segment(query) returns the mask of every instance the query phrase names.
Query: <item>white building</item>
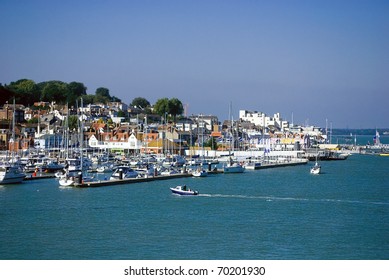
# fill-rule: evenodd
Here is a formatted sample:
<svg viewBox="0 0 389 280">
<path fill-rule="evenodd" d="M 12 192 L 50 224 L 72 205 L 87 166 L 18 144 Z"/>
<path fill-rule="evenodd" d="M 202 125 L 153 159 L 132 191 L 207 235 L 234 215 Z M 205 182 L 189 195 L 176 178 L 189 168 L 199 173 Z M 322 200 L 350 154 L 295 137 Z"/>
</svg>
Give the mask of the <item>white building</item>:
<svg viewBox="0 0 389 280">
<path fill-rule="evenodd" d="M 116 141 L 109 141 L 111 140 L 107 139 L 104 141 L 98 141 L 96 137 L 93 134 L 90 138 L 88 142 L 89 146 L 93 148 L 108 149 L 113 149 L 134 150 L 140 150 L 143 146 L 143 145 L 142 141 L 138 140 L 135 136 L 136 135 L 132 134 L 129 136 L 127 141 L 123 141 L 123 139 L 116 139 Z"/>
<path fill-rule="evenodd" d="M 280 113 L 276 113 L 271 117 L 262 112 L 244 110 L 240 110 L 239 113 L 239 118 L 244 121 L 248 121 L 254 124 L 259 127 L 265 127 L 272 129 L 284 131 L 283 130 L 289 127 L 289 123 L 287 121 L 283 121 L 281 117 Z"/>
</svg>

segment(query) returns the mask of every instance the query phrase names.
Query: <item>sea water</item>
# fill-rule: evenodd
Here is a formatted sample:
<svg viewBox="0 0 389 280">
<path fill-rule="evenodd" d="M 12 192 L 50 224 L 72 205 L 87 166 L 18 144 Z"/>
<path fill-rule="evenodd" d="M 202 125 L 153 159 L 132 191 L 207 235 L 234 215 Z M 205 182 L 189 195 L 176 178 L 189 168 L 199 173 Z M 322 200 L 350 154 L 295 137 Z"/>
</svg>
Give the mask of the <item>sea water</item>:
<svg viewBox="0 0 389 280">
<path fill-rule="evenodd" d="M 323 174 L 313 175 L 308 171 L 312 164 L 252 171 L 247 170 L 244 174 L 226 174 L 210 175 L 204 178 L 186 178 L 93 188 L 60 188 L 56 179 L 28 181 L 15 185 L 0 186 L 0 259 L 36 259 L 40 260 L 63 259 L 138 259 L 142 260 L 153 259 L 169 260 L 174 259 L 200 260 L 205 259 L 292 259 L 314 260 L 333 259 L 389 259 L 389 157 L 366 155 L 352 155 L 347 160 L 321 162 Z M 172 194 L 168 188 L 184 184 L 200 192 L 199 196 L 183 197 Z"/>
</svg>

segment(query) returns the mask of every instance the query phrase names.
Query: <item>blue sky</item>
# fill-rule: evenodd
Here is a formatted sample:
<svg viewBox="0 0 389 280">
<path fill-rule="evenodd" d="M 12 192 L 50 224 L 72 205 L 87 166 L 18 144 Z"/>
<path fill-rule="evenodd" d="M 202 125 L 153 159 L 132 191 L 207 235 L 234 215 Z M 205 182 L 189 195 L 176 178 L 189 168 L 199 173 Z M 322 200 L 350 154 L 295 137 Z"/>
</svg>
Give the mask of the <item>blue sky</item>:
<svg viewBox="0 0 389 280">
<path fill-rule="evenodd" d="M 38 82 L 54 80 L 83 82 L 91 95 L 99 87 L 108 87 L 111 95 L 119 97 L 126 103 L 130 103 L 136 97 L 143 97 L 154 104 L 160 97 L 177 98 L 187 105 L 188 114 L 215 114 L 222 120 L 228 118 L 229 108 L 231 102 L 234 118 L 238 118 L 238 109 L 261 111 L 271 115 L 279 111 L 284 119 L 291 121 L 292 115 L 295 123 L 325 126 L 326 120 L 335 128 L 389 128 L 389 1 L 276 1 L 244 0 L 172 1 L 166 0 L 144 1 L 38 1 L 0 0 L 0 62 L 0 83 L 5 84 L 24 78 Z"/>
</svg>

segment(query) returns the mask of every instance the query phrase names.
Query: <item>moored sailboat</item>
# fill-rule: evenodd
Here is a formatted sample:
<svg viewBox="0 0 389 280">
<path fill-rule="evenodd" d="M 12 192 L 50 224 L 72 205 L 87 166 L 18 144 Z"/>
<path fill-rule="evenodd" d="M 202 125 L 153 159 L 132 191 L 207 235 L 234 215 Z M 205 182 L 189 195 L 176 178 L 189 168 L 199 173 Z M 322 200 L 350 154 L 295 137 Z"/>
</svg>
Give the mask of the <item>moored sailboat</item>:
<svg viewBox="0 0 389 280">
<path fill-rule="evenodd" d="M 317 163 L 319 162 L 315 162 L 315 165 L 310 169 L 310 173 L 313 174 L 320 174 L 321 170 L 321 166 Z"/>
<path fill-rule="evenodd" d="M 23 181 L 26 176 L 19 164 L 12 159 L 14 159 L 13 155 L 11 161 L 0 163 L 0 185 L 3 184 L 8 184 L 19 183 Z M 15 99 L 14 102 L 13 114 L 12 123 L 12 136 L 9 142 L 12 146 L 12 153 L 14 153 L 15 147 L 14 143 L 15 139 L 15 129 L 14 131 L 15 125 Z M 9 160 L 8 157 L 7 160 Z"/>
</svg>

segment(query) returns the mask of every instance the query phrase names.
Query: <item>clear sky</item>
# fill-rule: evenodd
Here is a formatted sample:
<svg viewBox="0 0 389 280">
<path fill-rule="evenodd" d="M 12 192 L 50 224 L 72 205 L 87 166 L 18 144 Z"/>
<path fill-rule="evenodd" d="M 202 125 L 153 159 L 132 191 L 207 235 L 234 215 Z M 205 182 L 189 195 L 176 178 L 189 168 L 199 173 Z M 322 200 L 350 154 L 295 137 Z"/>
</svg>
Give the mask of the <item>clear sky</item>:
<svg viewBox="0 0 389 280">
<path fill-rule="evenodd" d="M 203 0 L 154 0 L 124 1 L 0 0 L 0 83 L 5 84 L 25 78 L 38 82 L 54 80 L 83 82 L 91 95 L 99 87 L 109 88 L 111 96 L 116 96 L 129 104 L 136 97 L 144 97 L 153 104 L 160 98 L 177 98 L 187 105 L 187 114 L 215 114 L 222 120 L 228 118 L 230 102 L 234 119 L 238 118 L 238 110 L 245 109 L 273 114 L 279 112 L 284 119 L 291 121 L 293 115 L 294 123 L 325 126 L 327 120 L 335 128 L 389 128 L 389 1 L 364 0 L 360 1 L 319 1 Z"/>
</svg>

